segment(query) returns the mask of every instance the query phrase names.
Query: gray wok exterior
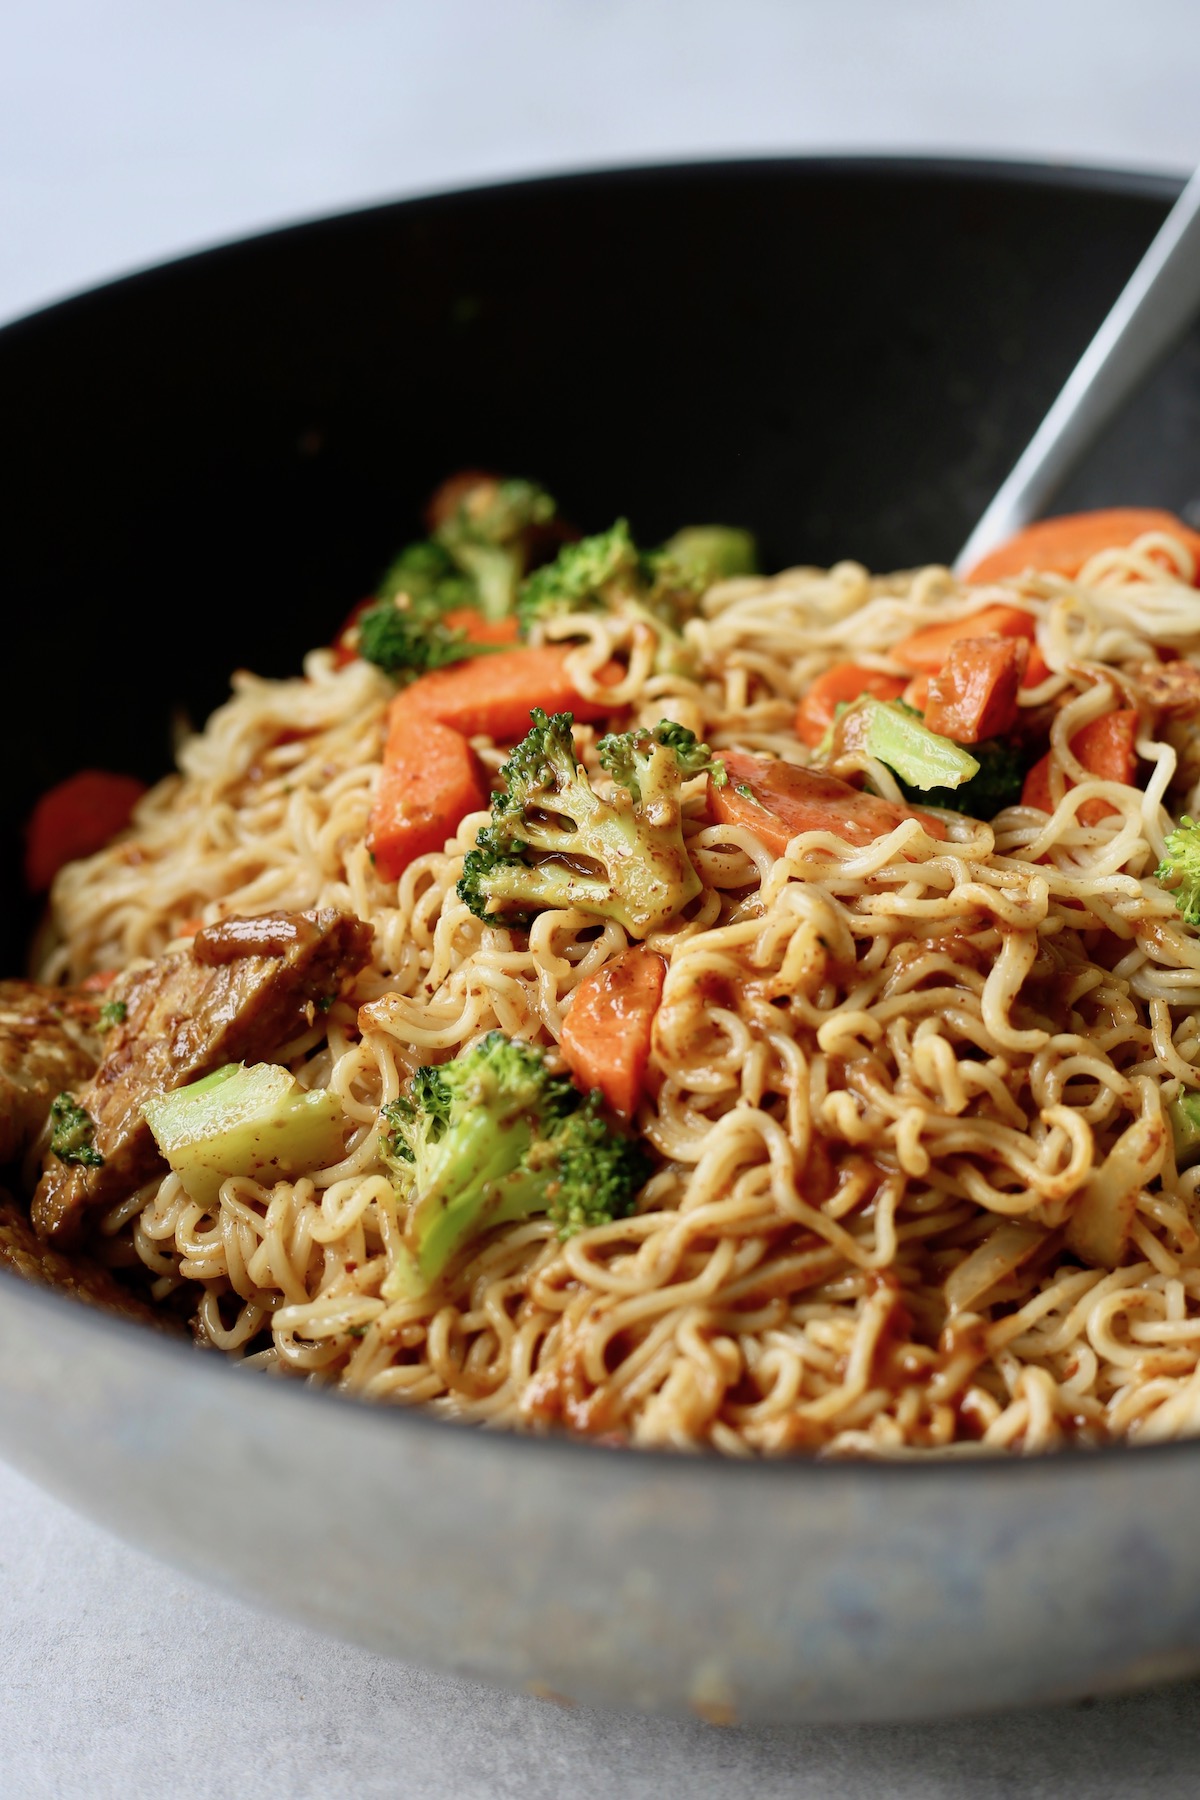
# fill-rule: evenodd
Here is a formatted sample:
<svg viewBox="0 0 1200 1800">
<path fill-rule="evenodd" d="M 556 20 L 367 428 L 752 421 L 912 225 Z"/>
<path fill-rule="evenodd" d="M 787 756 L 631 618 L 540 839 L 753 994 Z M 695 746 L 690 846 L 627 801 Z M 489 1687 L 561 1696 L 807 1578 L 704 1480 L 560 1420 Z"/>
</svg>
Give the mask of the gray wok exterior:
<svg viewBox="0 0 1200 1800">
<path fill-rule="evenodd" d="M 542 1695 L 629 1708 L 697 1713 L 716 1722 L 876 1720 L 931 1716 L 1102 1692 L 1200 1670 L 1200 1445 L 1069 1454 L 1050 1459 L 893 1466 L 796 1462 L 754 1465 L 501 1435 L 353 1402 L 252 1373 L 0 1276 L 0 1455 L 126 1540 L 245 1599 L 386 1654 Z"/>
</svg>

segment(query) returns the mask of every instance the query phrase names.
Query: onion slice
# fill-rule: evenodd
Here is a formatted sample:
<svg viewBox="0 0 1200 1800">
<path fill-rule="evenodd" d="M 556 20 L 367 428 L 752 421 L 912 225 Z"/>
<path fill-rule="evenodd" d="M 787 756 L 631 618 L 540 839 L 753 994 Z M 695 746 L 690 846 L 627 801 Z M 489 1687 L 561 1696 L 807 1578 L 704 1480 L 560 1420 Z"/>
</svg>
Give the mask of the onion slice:
<svg viewBox="0 0 1200 1800">
<path fill-rule="evenodd" d="M 945 1299 L 952 1314 L 965 1310 L 982 1295 L 1015 1270 L 1046 1240 L 1047 1232 L 1043 1227 L 1011 1219 L 999 1225 L 950 1273 L 944 1284 Z"/>
</svg>

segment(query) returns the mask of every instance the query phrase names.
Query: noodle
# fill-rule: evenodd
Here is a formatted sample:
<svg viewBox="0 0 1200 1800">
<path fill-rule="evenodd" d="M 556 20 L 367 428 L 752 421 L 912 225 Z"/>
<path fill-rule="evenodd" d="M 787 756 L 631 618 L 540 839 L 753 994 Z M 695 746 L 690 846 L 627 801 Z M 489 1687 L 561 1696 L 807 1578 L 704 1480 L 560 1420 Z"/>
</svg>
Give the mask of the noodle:
<svg viewBox="0 0 1200 1800">
<path fill-rule="evenodd" d="M 1200 804 L 1143 703 L 1137 751 L 1152 773 L 1144 791 L 1094 778 L 1069 747 L 1087 721 L 1138 700 L 1125 671 L 1165 647 L 1200 660 L 1200 607 L 1188 550 L 1168 535 L 1093 557 L 1076 580 L 1038 574 L 966 591 L 941 567 L 873 579 L 855 563 L 724 582 L 710 589 L 684 634 L 698 661 L 688 676 L 654 673 L 654 634 L 636 620 L 593 612 L 554 620 L 546 636 L 569 641 L 576 687 L 648 725 L 676 719 L 713 747 L 804 757 L 791 730 L 797 699 L 835 661 L 894 671 L 886 648 L 910 632 L 1000 599 L 1030 613 L 1049 673 L 1021 704 L 1050 708 L 1052 815 L 1010 806 L 990 824 L 945 812 L 943 842 L 910 818 L 863 849 L 808 831 L 776 859 L 747 828 L 708 820 L 700 780 L 685 789 L 685 836 L 703 893 L 649 942 L 669 963 L 638 1127 L 656 1163 L 634 1214 L 561 1241 L 546 1218 L 504 1226 L 473 1242 L 432 1297 L 388 1302 L 381 1289 L 404 1228 L 399 1199 L 378 1157 L 378 1116 L 420 1064 L 450 1057 L 492 1029 L 554 1045 L 575 987 L 628 943 L 622 928 L 574 911 L 543 912 L 527 932 L 483 923 L 454 892 L 482 813 L 389 885 L 377 877 L 364 841 L 392 683 L 374 667 L 312 651 L 295 681 L 235 675 L 232 697 L 181 750 L 178 771 L 142 799 L 129 834 L 58 876 L 53 899 L 61 942 L 40 974 L 60 982 L 163 953 L 196 919 L 317 906 L 351 910 L 375 927 L 374 962 L 285 1059 L 305 1084 L 332 1087 L 355 1126 L 342 1162 L 269 1187 L 231 1176 L 206 1211 L 171 1173 L 101 1221 L 111 1259 L 144 1265 L 160 1300 L 191 1283 L 201 1340 L 247 1362 L 471 1421 L 739 1454 L 808 1450 L 852 1454 L 1044 1449 L 1126 1435 L 1150 1441 L 1200 1430 L 1200 1170 L 1178 1171 L 1163 1109 L 1184 1084 L 1200 1085 L 1200 943 L 1154 875 L 1175 810 Z M 1083 1198 L 1096 1210 L 1132 1208 L 1119 1267 L 1090 1266 L 1071 1245 Z M 599 686 L 597 672 L 616 658 L 627 671 L 616 689 Z M 580 729 L 580 756 L 596 774 L 595 730 Z M 872 763 L 872 786 L 899 798 L 891 771 Z M 475 740 L 490 771 L 504 752 Z M 1111 810 L 1085 823 L 1092 799 Z"/>
</svg>

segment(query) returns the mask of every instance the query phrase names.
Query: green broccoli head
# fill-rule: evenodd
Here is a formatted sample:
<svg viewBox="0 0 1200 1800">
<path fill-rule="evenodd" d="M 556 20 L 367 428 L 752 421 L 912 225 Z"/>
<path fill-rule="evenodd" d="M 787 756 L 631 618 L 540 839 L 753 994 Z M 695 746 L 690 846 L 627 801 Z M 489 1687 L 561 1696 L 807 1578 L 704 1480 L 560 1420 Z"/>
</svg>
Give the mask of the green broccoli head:
<svg viewBox="0 0 1200 1800">
<path fill-rule="evenodd" d="M 682 779 L 717 764 L 691 734 L 665 720 L 655 731 L 636 731 L 603 740 L 602 758 L 618 786 L 611 800 L 597 794 L 574 752 L 571 713 L 548 715 L 536 708 L 531 729 L 500 770 L 506 790 L 493 798 L 491 820 L 467 855 L 457 893 L 474 914 L 489 921 L 509 925 L 526 924 L 539 909 L 574 908 L 619 922 L 631 937 L 640 938 L 663 926 L 700 891 L 701 883 L 689 859 L 682 832 Z"/>
<path fill-rule="evenodd" d="M 899 784 L 907 797 L 923 804 L 957 812 L 984 821 L 990 821 L 1004 808 L 1017 803 L 1021 797 L 1027 759 L 1016 746 L 992 739 L 971 745 L 972 755 L 979 765 L 978 772 L 957 787 L 934 787 L 921 790 L 907 786 L 902 780 Z"/>
<path fill-rule="evenodd" d="M 1186 814 L 1165 838 L 1165 856 L 1155 872 L 1158 880 L 1176 882 L 1173 895 L 1176 906 L 1188 924 L 1200 929 L 1200 825 Z"/>
<path fill-rule="evenodd" d="M 697 658 L 681 632 L 706 587 L 722 574 L 746 571 L 754 566 L 753 538 L 727 527 L 690 527 L 679 533 L 659 550 L 641 551 L 631 537 L 627 521 L 621 517 L 609 530 L 565 546 L 554 561 L 535 571 L 523 582 L 516 605 L 523 636 L 550 618 L 580 611 L 602 610 L 641 621 L 653 628 L 657 645 L 654 662 L 656 673 L 691 673 Z"/>
<path fill-rule="evenodd" d="M 418 1069 L 408 1093 L 382 1110 L 381 1150 L 408 1202 L 402 1253 L 383 1285 L 387 1299 L 410 1298 L 428 1291 L 463 1244 L 495 1225 L 545 1213 L 556 1223 L 561 1237 L 627 1214 L 650 1168 L 642 1148 L 615 1131 L 603 1115 L 599 1094 L 583 1095 L 566 1076 L 552 1073 L 543 1050 L 495 1030 L 448 1064 Z"/>
<path fill-rule="evenodd" d="M 627 521 L 619 518 L 609 530 L 563 546 L 554 560 L 533 572 L 523 583 L 517 600 L 517 612 L 522 630 L 526 635 L 532 626 L 553 616 L 601 607 L 620 590 L 631 595 L 637 591 L 640 577 L 640 555 L 629 533 Z"/>
<path fill-rule="evenodd" d="M 743 529 L 719 525 L 683 527 L 663 544 L 661 553 L 668 562 L 696 577 L 705 588 L 718 580 L 758 573 L 757 545 L 753 534 Z"/>
<path fill-rule="evenodd" d="M 461 571 L 447 550 L 435 540 L 422 540 L 406 546 L 391 563 L 376 587 L 375 594 L 377 602 L 392 601 L 403 594 L 413 606 L 430 608 L 437 613 L 476 605 L 475 585 L 470 576 Z"/>
<path fill-rule="evenodd" d="M 678 779 L 711 772 L 716 786 L 724 785 L 726 778 L 724 766 L 689 729 L 664 719 L 653 729 L 639 728 L 625 733 L 605 736 L 597 747 L 601 765 L 612 778 L 629 792 L 636 803 L 651 803 L 666 790 L 678 786 Z"/>
<path fill-rule="evenodd" d="M 405 594 L 393 599 L 378 600 L 361 614 L 357 622 L 359 655 L 396 677 L 413 676 L 481 654 L 493 653 L 494 646 L 473 644 L 465 632 L 446 623 L 436 600 L 413 601 Z"/>
<path fill-rule="evenodd" d="M 536 484 L 522 479 L 485 479 L 473 484 L 436 528 L 435 539 L 473 585 L 473 603 L 490 621 L 502 618 L 513 612 L 520 584 L 528 567 L 533 539 L 553 519 L 557 507 L 552 497 Z"/>
</svg>

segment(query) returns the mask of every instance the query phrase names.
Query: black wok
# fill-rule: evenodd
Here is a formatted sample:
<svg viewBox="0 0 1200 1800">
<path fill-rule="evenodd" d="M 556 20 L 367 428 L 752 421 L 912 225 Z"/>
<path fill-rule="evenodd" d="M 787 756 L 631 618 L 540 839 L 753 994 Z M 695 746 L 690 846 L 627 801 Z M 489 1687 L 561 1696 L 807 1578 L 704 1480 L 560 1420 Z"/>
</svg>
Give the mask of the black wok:
<svg viewBox="0 0 1200 1800">
<path fill-rule="evenodd" d="M 199 720 L 223 697 L 234 665 L 282 675 L 333 629 L 417 521 L 420 500 L 445 472 L 470 463 L 539 476 L 585 528 L 624 512 L 649 540 L 692 518 L 723 518 L 757 530 L 768 566 L 853 556 L 883 568 L 951 557 L 1155 232 L 1177 184 L 1146 176 L 880 159 L 782 161 L 585 175 L 404 203 L 287 230 L 134 276 L 0 331 L 0 575 L 6 645 L 0 928 L 9 971 L 21 970 L 32 916 L 19 882 L 20 823 L 39 790 L 85 763 L 162 774 L 177 713 Z M 910 1465 L 746 1464 L 502 1436 L 365 1406 L 237 1370 L 3 1277 L 0 1281 L 0 1451 L 84 1512 L 226 1588 L 395 1655 L 543 1692 L 723 1719 L 883 1719 L 1079 1694 L 1200 1669 L 1200 1444 L 1010 1461 Z M 1200 334 L 1194 334 L 1111 429 L 1061 503 L 1158 503 L 1186 513 L 1200 490 Z"/>
</svg>

